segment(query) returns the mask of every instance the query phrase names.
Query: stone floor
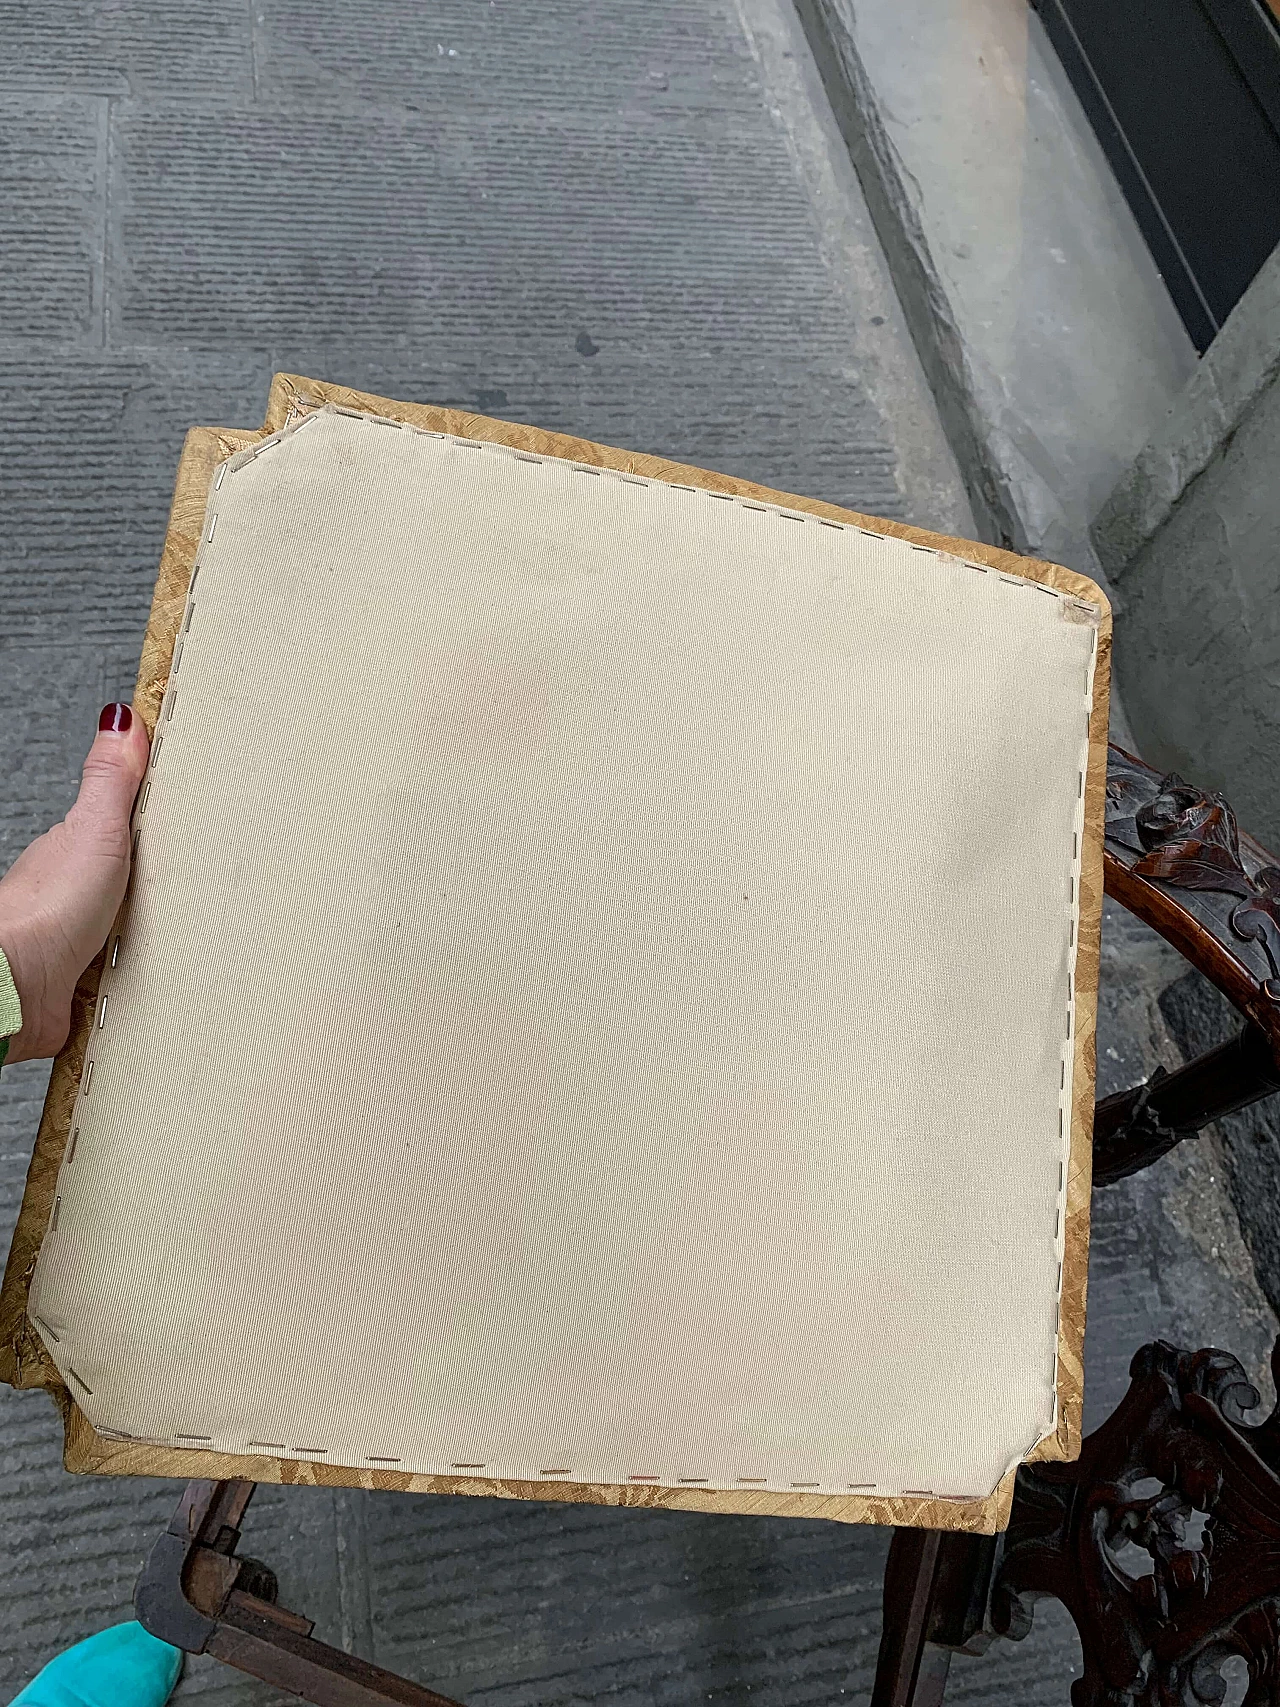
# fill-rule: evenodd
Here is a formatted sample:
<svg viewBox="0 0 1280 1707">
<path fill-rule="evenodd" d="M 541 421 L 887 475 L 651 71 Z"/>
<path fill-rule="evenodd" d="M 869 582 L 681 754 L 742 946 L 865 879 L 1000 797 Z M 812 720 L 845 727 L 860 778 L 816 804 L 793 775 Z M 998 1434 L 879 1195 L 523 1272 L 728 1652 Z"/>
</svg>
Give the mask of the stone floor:
<svg viewBox="0 0 1280 1707">
<path fill-rule="evenodd" d="M 788 0 L 657 0 L 643 8 L 554 0 L 519 8 L 507 0 L 393 0 L 357 9 L 329 0 L 215 0 L 181 16 L 157 0 L 49 5 L 0 0 L 0 385 L 0 708 L 7 734 L 0 802 L 0 868 L 67 806 L 98 706 L 132 681 L 181 433 L 192 422 L 260 420 L 270 372 L 287 368 L 417 399 L 453 403 L 672 455 L 949 531 L 971 532 L 972 521 L 865 210 Z M 825 1703 L 867 1697 L 874 1663 L 886 1532 L 819 1524 L 269 1488 L 255 1499 L 246 1545 L 280 1568 L 283 1598 L 318 1619 L 318 1633 L 475 1704 Z M 1254 1280 L 1210 1138 L 1096 1201 L 1087 1400 L 1096 1421 L 1122 1392 L 1130 1352 L 1153 1335 L 1229 1346 L 1257 1369 L 1275 1325 Z M 53 1650 L 127 1614 L 140 1557 L 177 1496 L 172 1483 L 70 1478 L 60 1470 L 55 1413 L 43 1395 L 0 1392 L 0 1700 L 8 1701 Z M 1183 970 L 1147 933 L 1108 915 L 1100 1066 L 1108 1090 L 1178 1056 L 1159 1001 Z M 1028 1642 L 955 1667 L 950 1697 L 1062 1703 L 1079 1653 L 1066 1618 L 1045 1607 Z M 0 1242 L 15 1213 L 48 1069 L 32 1063 L 6 1072 L 0 1088 Z M 273 1693 L 207 1662 L 191 1664 L 178 1697 L 264 1707 Z"/>
</svg>

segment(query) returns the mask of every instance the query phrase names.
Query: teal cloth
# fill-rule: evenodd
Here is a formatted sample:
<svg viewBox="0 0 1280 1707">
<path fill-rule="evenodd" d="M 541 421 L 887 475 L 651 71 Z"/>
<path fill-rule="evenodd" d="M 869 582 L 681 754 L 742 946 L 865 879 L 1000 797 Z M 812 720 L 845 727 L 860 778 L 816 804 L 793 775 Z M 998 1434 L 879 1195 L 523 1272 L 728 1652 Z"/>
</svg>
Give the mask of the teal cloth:
<svg viewBox="0 0 1280 1707">
<path fill-rule="evenodd" d="M 139 1623 L 131 1621 L 106 1629 L 56 1656 L 16 1697 L 11 1707 L 163 1707 L 177 1682 L 182 1666 L 182 1651 L 150 1635 Z"/>
</svg>

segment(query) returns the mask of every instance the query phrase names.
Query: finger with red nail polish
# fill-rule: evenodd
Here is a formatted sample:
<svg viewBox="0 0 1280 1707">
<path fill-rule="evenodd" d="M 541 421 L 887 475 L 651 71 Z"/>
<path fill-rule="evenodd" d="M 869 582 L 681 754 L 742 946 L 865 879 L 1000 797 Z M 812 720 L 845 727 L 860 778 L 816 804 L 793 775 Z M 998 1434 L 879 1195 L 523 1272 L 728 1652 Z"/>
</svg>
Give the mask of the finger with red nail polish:
<svg viewBox="0 0 1280 1707">
<path fill-rule="evenodd" d="M 65 818 L 31 844 L 0 880 L 0 947 L 7 957 L 22 1008 L 22 1029 L 9 1041 L 8 1062 L 54 1055 L 68 1036 L 73 991 L 82 972 L 103 945 L 125 893 L 130 865 L 130 815 L 150 752 L 146 727 L 125 702 L 112 702 L 101 712 L 97 734 L 84 764 L 79 792 Z"/>
</svg>

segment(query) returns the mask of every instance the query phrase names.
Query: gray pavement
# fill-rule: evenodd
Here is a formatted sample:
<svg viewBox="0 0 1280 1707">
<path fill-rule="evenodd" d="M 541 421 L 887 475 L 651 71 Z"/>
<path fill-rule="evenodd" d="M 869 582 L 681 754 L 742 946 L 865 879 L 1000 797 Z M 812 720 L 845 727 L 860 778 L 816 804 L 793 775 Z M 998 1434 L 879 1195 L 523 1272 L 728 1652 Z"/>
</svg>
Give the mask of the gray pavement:
<svg viewBox="0 0 1280 1707">
<path fill-rule="evenodd" d="M 654 0 L 644 8 L 573 0 L 393 0 L 358 8 L 323 0 L 213 0 L 191 11 L 148 0 L 0 3 L 0 705 L 6 725 L 0 867 L 67 806 L 98 705 L 131 687 L 182 432 L 193 422 L 258 422 L 272 369 L 292 369 L 404 397 L 461 405 L 687 459 L 892 516 L 968 533 L 973 524 L 859 193 L 788 0 Z M 319 1634 L 471 1702 L 513 1707 L 606 1701 L 652 1707 L 698 1702 L 829 1703 L 868 1696 L 876 1649 L 885 1531 L 832 1525 L 311 1490 L 263 1489 L 252 1508 L 246 1546 L 280 1568 L 283 1598 L 317 1618 Z M 57 1416 L 43 1395 L 0 1392 L 0 1700 L 8 1701 L 54 1649 L 127 1614 L 138 1561 L 177 1496 L 173 1483 L 68 1478 L 59 1467 Z M 1097 1201 L 1092 1278 L 1088 1408 L 1096 1419 L 1117 1399 L 1130 1352 L 1152 1334 L 1228 1344 L 1257 1367 L 1274 1326 L 1217 1183 L 1212 1140 Z M 1109 1089 L 1177 1057 L 1158 999 L 1182 968 L 1143 932 L 1109 917 L 1101 1067 Z M 1028 1642 L 954 1668 L 951 1697 L 1062 1703 L 1078 1651 L 1066 1617 L 1047 1607 Z M 0 1242 L 15 1213 L 48 1069 L 32 1064 L 6 1072 L 0 1090 Z M 192 1663 L 178 1697 L 265 1707 L 274 1694 L 209 1662 Z"/>
</svg>

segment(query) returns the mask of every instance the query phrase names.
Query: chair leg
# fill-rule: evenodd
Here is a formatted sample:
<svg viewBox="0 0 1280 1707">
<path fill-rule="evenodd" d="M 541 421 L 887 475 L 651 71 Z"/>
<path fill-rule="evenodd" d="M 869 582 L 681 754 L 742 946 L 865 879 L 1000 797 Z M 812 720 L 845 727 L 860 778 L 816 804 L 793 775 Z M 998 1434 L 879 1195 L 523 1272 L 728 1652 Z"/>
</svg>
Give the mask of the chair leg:
<svg viewBox="0 0 1280 1707">
<path fill-rule="evenodd" d="M 255 1489 L 252 1481 L 202 1481 L 190 1482 L 167 1529 L 154 1543 L 136 1587 L 135 1606 L 139 1622 L 152 1634 L 190 1653 L 206 1653 L 316 1707 L 460 1707 L 457 1702 L 312 1638 L 313 1621 L 277 1605 L 277 1580 L 268 1566 L 237 1554 L 241 1520 Z"/>
<path fill-rule="evenodd" d="M 1177 1702 L 1210 1707 L 1225 1697 L 1221 1667 L 1228 1658 L 1245 1663 L 1249 1707 L 1276 1702 L 1280 1669 L 1280 1408 L 1257 1424 L 1245 1421 L 1259 1397 L 1236 1358 L 1213 1348 L 1191 1353 L 1158 1341 L 1141 1348 L 1132 1360 L 1130 1388 L 1115 1413 L 1086 1439 L 1076 1462 L 1024 1464 L 1019 1471 L 1011 1518 L 989 1602 L 988 1629 L 1018 1638 L 1029 1630 L 1035 1599 L 1049 1595 L 1067 1606 L 1080 1635 L 1084 1674 L 1071 1686 L 1074 1707 L 1164 1707 Z M 1280 1379 L 1280 1340 L 1271 1367 Z"/>
<path fill-rule="evenodd" d="M 1085 1440 L 1077 1461 L 1024 1463 L 1018 1473 L 1008 1530 L 995 1538 L 914 1530 L 896 1531 L 886 1568 L 884 1624 L 872 1707 L 940 1707 L 951 1652 L 980 1654 L 995 1637 L 1022 1639 L 1030 1632 L 1035 1600 L 1050 1596 L 1065 1605 L 1079 1632 L 1084 1672 L 1071 1686 L 1072 1707 L 1213 1707 L 1225 1698 L 1224 1663 L 1244 1661 L 1247 1707 L 1280 1703 L 1280 1406 L 1261 1422 L 1247 1422 L 1259 1399 L 1236 1358 L 1212 1348 L 1192 1353 L 1155 1341 L 1134 1355 L 1129 1391 L 1108 1420 Z M 1280 1388 L 1279 1340 L 1271 1364 Z"/>
<path fill-rule="evenodd" d="M 928 1640 L 944 1536 L 939 1530 L 899 1529 L 892 1540 L 885 1573 L 883 1626 L 871 1707 L 937 1707 L 942 1701 L 951 1654 Z"/>
</svg>

